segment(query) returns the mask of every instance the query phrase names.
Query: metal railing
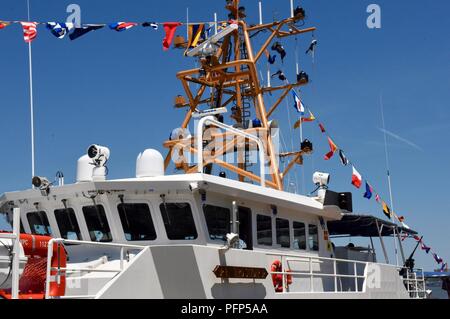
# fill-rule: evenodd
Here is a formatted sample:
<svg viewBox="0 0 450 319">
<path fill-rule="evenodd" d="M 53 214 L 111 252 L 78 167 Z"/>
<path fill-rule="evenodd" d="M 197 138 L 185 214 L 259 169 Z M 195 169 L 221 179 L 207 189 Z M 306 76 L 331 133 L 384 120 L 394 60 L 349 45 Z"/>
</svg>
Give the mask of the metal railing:
<svg viewBox="0 0 450 319">
<path fill-rule="evenodd" d="M 266 255 L 280 258 L 283 271 L 279 272 L 270 272 L 270 275 L 282 275 L 282 281 L 283 289 L 281 293 L 323 293 L 327 292 L 342 293 L 362 293 L 366 291 L 366 285 L 368 277 L 368 268 L 369 262 L 330 258 L 315 256 L 295 256 L 286 254 L 272 253 Z M 406 275 L 403 278 L 404 285 L 410 298 L 423 299 L 427 298 L 425 277 L 423 269 L 418 269 L 412 270 L 391 265 L 383 264 L 383 266 L 395 268 L 399 273 L 403 270 Z M 305 278 L 309 278 L 309 290 L 297 291 L 293 291 L 287 283 L 287 276 Z M 326 278 L 332 278 L 333 286 L 334 289 L 326 289 L 324 285 L 321 290 L 315 289 L 314 284 L 314 279 L 323 279 Z M 308 268 L 304 271 L 290 271 L 289 262 L 296 262 L 305 264 Z M 313 270 L 316 263 L 324 268 L 328 264 L 328 268 L 333 270 L 330 272 L 320 272 Z M 349 273 L 339 273 L 338 268 L 339 264 L 346 266 L 345 270 L 354 270 Z M 360 269 L 358 270 L 358 265 L 365 270 Z"/>
<path fill-rule="evenodd" d="M 59 284 L 61 281 L 61 277 L 69 273 L 81 273 L 85 272 L 92 273 L 117 273 L 108 282 L 111 280 L 125 269 L 125 250 L 142 250 L 146 248 L 146 246 L 122 244 L 80 241 L 61 239 L 51 239 L 48 244 L 47 267 L 46 272 L 46 276 L 45 299 L 53 298 L 50 295 L 50 283 L 55 281 Z M 104 247 L 120 248 L 120 264 L 119 269 L 106 269 L 84 268 L 75 268 L 61 267 L 60 254 L 57 254 L 58 262 L 58 267 L 52 267 L 53 249 L 54 244 L 59 245 L 64 244 Z M 96 295 L 81 295 L 79 296 L 62 296 L 56 298 L 65 299 L 69 298 L 74 299 L 85 299 L 94 298 Z M 56 272 L 56 274 L 52 276 L 52 272 Z M 57 252 L 59 252 L 58 248 Z"/>
<path fill-rule="evenodd" d="M 281 257 L 282 267 L 284 271 L 278 272 L 270 272 L 270 275 L 282 275 L 283 291 L 279 293 L 321 293 L 325 292 L 344 293 L 359 293 L 365 291 L 365 284 L 367 277 L 367 267 L 369 263 L 367 262 L 339 259 L 314 256 L 297 256 L 275 253 L 270 253 L 266 255 L 272 256 Z M 291 291 L 287 284 L 287 276 L 296 277 L 309 278 L 310 288 L 309 286 L 309 291 Z M 314 284 L 314 279 L 323 279 L 326 278 L 333 278 L 333 290 L 327 290 L 323 289 L 320 291 L 315 289 Z M 289 264 L 291 262 L 296 262 L 306 264 L 309 268 L 305 271 L 287 271 L 284 269 L 290 269 Z M 317 264 L 323 265 L 328 263 L 332 268 L 332 273 L 320 272 L 314 271 L 314 265 Z M 349 274 L 339 273 L 338 268 L 338 264 L 342 264 L 351 267 L 353 274 Z M 347 279 L 349 283 L 353 283 L 344 290 L 344 284 L 342 283 L 342 279 Z M 363 274 L 358 274 L 358 265 L 364 267 Z M 359 289 L 361 280 L 361 289 Z M 352 287 L 354 283 L 354 288 Z"/>
<path fill-rule="evenodd" d="M 405 268 L 406 272 L 406 278 L 402 279 L 411 298 L 419 299 L 423 299 L 427 298 L 426 285 L 425 277 L 423 269 L 416 269 L 412 270 Z"/>
<path fill-rule="evenodd" d="M 20 208 L 13 208 L 13 228 L 12 233 L 0 233 L 0 239 L 8 239 L 12 241 L 13 245 L 10 258 L 11 258 L 11 299 L 19 299 L 19 288 L 20 256 L 20 221 Z"/>
</svg>

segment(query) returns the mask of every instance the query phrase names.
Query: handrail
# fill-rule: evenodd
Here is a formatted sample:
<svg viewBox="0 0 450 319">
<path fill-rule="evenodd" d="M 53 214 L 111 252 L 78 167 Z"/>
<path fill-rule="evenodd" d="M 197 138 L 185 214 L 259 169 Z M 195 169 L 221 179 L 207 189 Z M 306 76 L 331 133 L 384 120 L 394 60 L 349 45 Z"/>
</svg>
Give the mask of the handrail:
<svg viewBox="0 0 450 319">
<path fill-rule="evenodd" d="M 423 269 L 414 269 L 412 270 L 408 268 L 402 268 L 407 270 L 406 274 L 406 278 L 403 278 L 403 281 L 408 292 L 411 298 L 416 298 L 418 299 L 427 297 L 425 276 Z"/>
<path fill-rule="evenodd" d="M 365 279 L 365 275 L 351 275 L 337 274 L 317 273 L 313 273 L 314 276 L 321 277 L 329 277 L 348 278 L 352 278 Z M 279 274 L 284 275 L 289 275 L 306 276 L 310 276 L 311 274 L 310 272 L 304 273 L 306 272 L 294 272 L 290 271 L 282 272 L 284 271 L 280 272 L 271 272 L 271 274 L 275 274 L 275 275 Z"/>
<path fill-rule="evenodd" d="M 296 260 L 301 258 L 310 259 L 316 259 L 320 261 L 320 260 L 333 261 L 351 263 L 367 264 L 367 262 L 362 261 L 352 260 L 333 258 L 316 256 L 300 255 L 294 255 L 282 253 L 268 252 L 270 253 L 266 253 L 266 255 L 273 256 L 286 257 L 295 258 Z"/>
<path fill-rule="evenodd" d="M 12 270 L 12 290 L 11 288 L 12 299 L 19 299 L 19 280 L 20 246 L 20 208 L 13 208 L 13 233 L 15 237 L 14 240 L 13 251 L 12 266 L 11 264 Z"/>
<path fill-rule="evenodd" d="M 51 267 L 51 270 L 56 270 L 60 272 L 61 273 L 70 273 L 89 272 L 108 273 L 119 273 L 123 270 L 106 269 L 104 269 L 98 270 L 100 269 L 86 268 L 67 268 Z"/>
<path fill-rule="evenodd" d="M 359 280 L 367 281 L 367 267 L 370 262 L 316 256 L 300 255 L 295 255 L 283 253 L 271 252 L 265 254 L 268 256 L 280 257 L 283 265 L 283 269 L 288 269 L 289 262 L 295 262 L 304 263 L 309 265 L 309 271 L 291 271 L 289 270 L 277 272 L 270 272 L 271 275 L 282 275 L 283 290 L 282 293 L 290 293 L 287 290 L 287 276 L 310 277 L 310 293 L 314 293 L 314 278 L 334 278 L 334 293 L 345 292 L 343 291 L 339 291 L 338 284 L 338 279 L 346 278 L 349 279 L 354 279 L 354 292 L 360 292 L 359 287 Z M 416 269 L 413 271 L 407 268 L 407 275 L 403 280 L 406 289 L 411 298 L 426 298 L 426 289 L 425 278 L 423 269 Z M 313 267 L 314 261 L 315 263 L 332 262 L 332 273 L 324 273 L 314 272 Z M 338 274 L 337 263 L 345 263 L 349 265 L 353 265 L 353 274 Z M 364 266 L 365 270 L 363 275 L 358 275 L 358 265 Z M 387 264 L 378 264 L 380 265 L 392 267 L 398 270 L 405 269 L 405 268 Z M 363 292 L 365 288 L 363 283 Z M 344 291 L 347 293 L 350 291 Z"/>
<path fill-rule="evenodd" d="M 13 221 L 12 225 L 13 227 L 12 232 L 4 233 L 5 232 L 0 233 L 0 239 L 6 239 L 11 240 L 12 244 L 12 248 L 10 260 L 11 262 L 11 274 L 11 299 L 19 299 L 19 287 L 20 257 L 21 259 L 20 252 L 20 208 L 13 208 Z"/>
<path fill-rule="evenodd" d="M 124 249 L 131 249 L 142 250 L 146 248 L 146 246 L 115 243 L 106 243 L 98 242 L 82 241 L 70 240 L 59 238 L 54 238 L 49 241 L 48 246 L 47 261 L 46 280 L 45 295 L 45 299 L 49 298 L 50 291 L 51 271 L 57 270 L 57 274 L 56 276 L 58 281 L 62 272 L 66 273 L 69 272 L 102 272 L 119 273 L 124 270 Z M 52 262 L 51 261 L 53 257 L 53 244 L 59 244 L 85 245 L 94 246 L 109 247 L 120 248 L 120 270 L 99 270 L 86 268 L 82 269 L 73 268 L 53 267 L 51 266 Z M 84 297 L 80 296 L 77 298 L 89 298 L 90 296 Z M 59 253 L 57 258 L 60 258 Z M 60 264 L 58 261 L 58 265 Z"/>
<path fill-rule="evenodd" d="M 272 252 L 265 255 L 272 256 L 281 257 L 282 265 L 289 264 L 289 262 L 294 262 L 305 263 L 309 265 L 309 271 L 305 272 L 301 271 L 293 271 L 289 270 L 277 272 L 270 272 L 271 275 L 282 275 L 282 281 L 283 289 L 282 293 L 287 293 L 287 276 L 310 277 L 310 293 L 314 293 L 314 278 L 334 278 L 334 293 L 344 292 L 338 290 L 338 279 L 346 278 L 349 279 L 354 279 L 354 286 L 355 284 L 354 292 L 360 292 L 358 287 L 359 285 L 359 280 L 367 280 L 367 271 L 364 271 L 364 275 L 358 275 L 358 265 L 362 265 L 367 269 L 369 262 L 323 257 L 317 256 L 297 255 L 283 254 Z M 314 272 L 313 266 L 313 262 L 331 262 L 333 265 L 333 273 L 324 273 Z M 353 264 L 353 274 L 338 274 L 337 267 L 337 263 L 345 263 L 350 265 Z M 283 265 L 283 269 L 287 269 L 285 268 Z"/>
<path fill-rule="evenodd" d="M 138 245 L 122 244 L 118 243 L 98 242 L 84 241 L 70 240 L 58 238 L 58 239 L 54 238 L 49 241 L 49 246 L 51 242 L 53 242 L 66 244 L 79 245 L 85 245 L 109 247 L 113 247 L 120 248 L 120 247 L 129 248 L 142 249 L 146 247 L 147 246 Z"/>
</svg>

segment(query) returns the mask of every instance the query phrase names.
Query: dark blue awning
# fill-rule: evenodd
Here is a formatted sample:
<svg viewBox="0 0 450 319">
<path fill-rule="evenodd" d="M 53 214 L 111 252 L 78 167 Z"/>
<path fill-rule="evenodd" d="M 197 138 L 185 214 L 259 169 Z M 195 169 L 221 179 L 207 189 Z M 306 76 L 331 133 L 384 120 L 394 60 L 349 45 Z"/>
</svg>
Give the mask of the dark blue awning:
<svg viewBox="0 0 450 319">
<path fill-rule="evenodd" d="M 425 278 L 450 278 L 450 273 L 448 272 L 425 272 L 424 274 Z"/>
<path fill-rule="evenodd" d="M 331 236 L 340 236 L 363 237 L 379 237 L 378 226 L 381 230 L 381 236 L 386 237 L 399 233 L 403 233 L 412 236 L 417 235 L 417 232 L 411 229 L 406 228 L 388 221 L 369 215 L 365 215 L 345 214 L 341 220 L 328 222 L 328 229 Z"/>
</svg>

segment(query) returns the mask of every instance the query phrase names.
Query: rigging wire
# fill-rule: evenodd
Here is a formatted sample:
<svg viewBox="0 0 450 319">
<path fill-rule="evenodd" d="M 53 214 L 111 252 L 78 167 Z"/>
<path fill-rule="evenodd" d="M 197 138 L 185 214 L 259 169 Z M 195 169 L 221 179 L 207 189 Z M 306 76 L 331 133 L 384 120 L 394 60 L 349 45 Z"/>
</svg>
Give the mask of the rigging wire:
<svg viewBox="0 0 450 319">
<path fill-rule="evenodd" d="M 288 150 L 287 145 L 285 141 L 284 134 L 283 134 L 280 129 L 280 137 L 282 149 L 280 150 L 283 152 Z M 288 174 L 288 178 L 287 182 L 289 186 L 290 186 L 292 182 L 291 181 L 292 177 L 291 174 Z M 287 165 L 285 159 L 281 158 L 280 161 L 283 165 L 284 163 L 284 169 L 285 169 Z"/>
<path fill-rule="evenodd" d="M 300 70 L 299 66 L 300 64 L 299 56 L 298 51 L 298 38 L 296 35 L 295 40 L 295 50 L 296 70 L 296 76 L 299 74 Z M 304 165 L 302 169 L 300 175 L 301 173 L 302 186 L 302 190 L 306 195 L 306 189 L 305 174 Z M 300 125 L 299 129 L 300 133 L 300 143 L 302 143 L 304 139 L 303 128 L 303 126 L 301 122 L 302 121 L 301 117 L 303 116 L 300 116 Z"/>
<path fill-rule="evenodd" d="M 292 130 L 293 125 L 292 122 L 291 110 L 288 101 L 288 99 L 285 99 L 285 103 L 286 105 L 288 118 L 289 126 L 289 130 Z M 289 134 L 291 143 L 292 151 L 294 151 L 294 145 L 293 134 Z M 295 166 L 294 171 L 295 176 L 297 184 L 298 186 L 298 171 L 297 166 Z M 298 192 L 297 186 L 296 188 L 296 192 Z"/>
<path fill-rule="evenodd" d="M 311 76 L 313 80 L 311 84 L 311 88 L 314 96 L 317 96 L 317 93 L 315 84 L 314 80 L 316 75 L 315 68 L 315 52 L 313 52 L 312 65 L 312 69 Z M 314 153 L 311 157 L 311 164 L 312 172 L 315 172 L 316 170 L 315 159 Z M 315 137 L 315 128 L 312 127 L 310 128 L 311 132 L 311 137 L 313 141 Z M 315 38 L 314 32 L 313 31 L 312 35 L 313 41 Z"/>
<path fill-rule="evenodd" d="M 30 110 L 30 121 L 31 141 L 31 145 L 32 177 L 36 176 L 35 175 L 35 145 L 34 122 L 34 107 L 33 84 L 33 76 L 32 55 L 32 51 L 31 40 L 28 44 L 29 66 L 29 88 Z M 27 12 L 28 20 L 30 20 L 30 2 L 31 1 L 27 0 Z"/>
<path fill-rule="evenodd" d="M 388 152 L 388 148 L 387 137 L 385 121 L 384 111 L 384 107 L 383 96 L 381 92 L 380 97 L 380 105 L 381 111 L 382 123 L 384 135 L 385 153 L 388 182 L 390 197 L 390 204 L 391 208 L 395 213 L 393 198 L 392 187 L 390 169 L 390 164 Z"/>
</svg>

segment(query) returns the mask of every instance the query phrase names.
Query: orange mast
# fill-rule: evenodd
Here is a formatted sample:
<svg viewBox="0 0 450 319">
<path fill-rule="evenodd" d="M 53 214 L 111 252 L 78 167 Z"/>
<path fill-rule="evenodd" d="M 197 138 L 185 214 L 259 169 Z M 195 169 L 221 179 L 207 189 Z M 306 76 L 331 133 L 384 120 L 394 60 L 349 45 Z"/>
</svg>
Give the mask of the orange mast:
<svg viewBox="0 0 450 319">
<path fill-rule="evenodd" d="M 262 87 L 259 77 L 256 64 L 275 38 L 283 38 L 317 30 L 315 28 L 299 29 L 294 24 L 303 19 L 304 15 L 300 13 L 293 17 L 271 23 L 253 26 L 248 26 L 245 20 L 245 9 L 239 6 L 239 0 L 228 0 L 226 8 L 233 23 L 238 24 L 239 28 L 223 38 L 221 46 L 211 55 L 202 56 L 200 60 L 200 68 L 178 72 L 177 77 L 182 83 L 188 102 L 177 96 L 177 107 L 189 107 L 181 128 L 186 129 L 191 121 L 193 114 L 205 105 L 210 109 L 219 108 L 228 108 L 233 104 L 231 117 L 239 127 L 249 134 L 266 133 L 264 142 L 270 170 L 271 180 L 267 180 L 266 185 L 275 189 L 283 190 L 283 179 L 295 164 L 301 164 L 303 154 L 308 153 L 308 149 L 297 152 L 282 154 L 276 153 L 270 132 L 270 119 L 276 109 L 286 97 L 293 88 L 307 84 L 307 80 L 296 83 L 273 87 Z M 261 178 L 248 170 L 246 158 L 241 152 L 237 153 L 240 160 L 238 165 L 229 164 L 220 159 L 225 153 L 235 152 L 236 138 L 218 150 L 216 149 L 204 165 L 217 165 L 238 175 L 240 181 L 248 179 L 257 183 Z M 194 143 L 196 138 L 184 138 L 180 137 L 164 142 L 165 147 L 169 149 L 165 162 L 166 170 L 170 163 L 173 155 L 183 158 L 187 149 L 193 156 L 198 151 Z M 266 41 L 256 52 L 252 49 L 251 34 L 263 30 L 268 31 L 269 35 Z M 250 113 L 252 104 L 256 117 L 262 123 L 260 128 L 246 128 L 245 124 Z M 270 93 L 282 91 L 277 101 L 267 110 L 264 100 L 264 94 Z M 197 171 L 197 165 L 189 166 L 188 162 L 183 160 L 175 164 L 177 168 L 187 173 L 193 173 Z M 294 157 L 285 170 L 281 173 L 277 156 L 286 157 Z M 193 91 L 188 83 L 194 83 L 198 85 L 197 92 Z M 221 136 L 212 135 L 207 142 L 212 142 Z M 210 97 L 204 97 L 208 87 L 211 91 Z M 246 149 L 251 141 L 245 141 Z"/>
</svg>

